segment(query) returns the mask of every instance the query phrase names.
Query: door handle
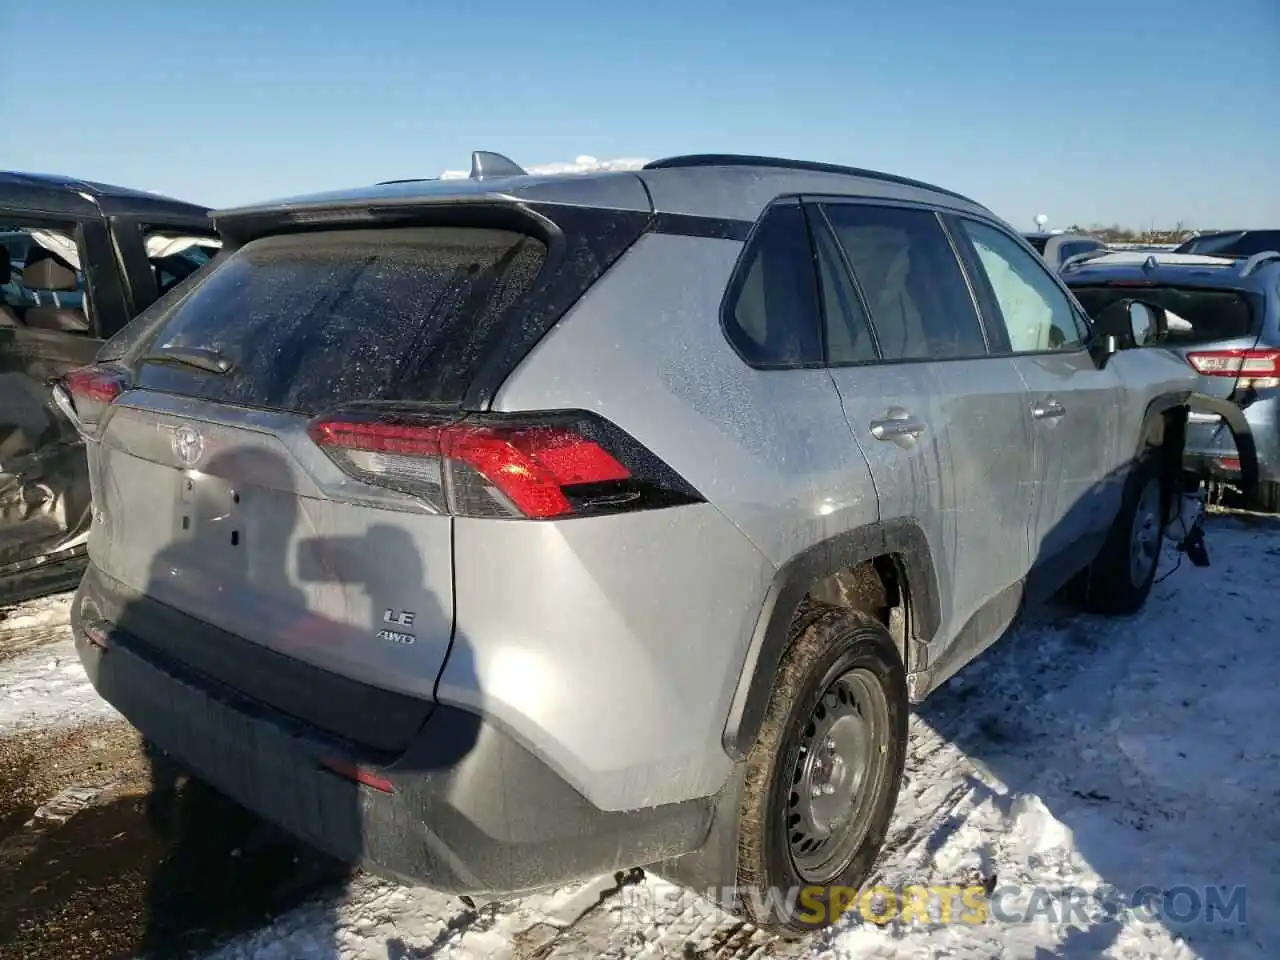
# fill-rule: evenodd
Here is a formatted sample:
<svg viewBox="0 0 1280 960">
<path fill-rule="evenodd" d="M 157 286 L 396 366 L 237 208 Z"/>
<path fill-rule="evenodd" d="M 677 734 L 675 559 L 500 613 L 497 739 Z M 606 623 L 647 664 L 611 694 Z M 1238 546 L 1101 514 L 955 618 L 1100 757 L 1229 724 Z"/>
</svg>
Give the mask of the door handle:
<svg viewBox="0 0 1280 960">
<path fill-rule="evenodd" d="M 872 421 L 870 428 L 873 437 L 878 440 L 889 441 L 901 441 L 910 442 L 915 440 L 927 428 L 925 423 L 913 417 L 904 410 L 894 408 L 889 411 L 885 419 Z"/>
<path fill-rule="evenodd" d="M 1065 415 L 1066 410 L 1062 405 L 1055 400 L 1051 399 L 1033 404 L 1032 409 L 1033 416 L 1037 419 L 1053 419 L 1060 418 Z"/>
</svg>

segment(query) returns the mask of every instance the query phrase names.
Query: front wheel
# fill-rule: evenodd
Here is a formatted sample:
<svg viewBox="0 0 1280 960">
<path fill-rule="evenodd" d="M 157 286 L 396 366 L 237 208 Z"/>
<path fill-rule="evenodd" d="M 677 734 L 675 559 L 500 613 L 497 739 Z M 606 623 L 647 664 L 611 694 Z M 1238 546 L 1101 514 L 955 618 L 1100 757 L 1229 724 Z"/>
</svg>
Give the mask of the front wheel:
<svg viewBox="0 0 1280 960">
<path fill-rule="evenodd" d="M 908 701 L 904 665 L 885 626 L 863 612 L 822 604 L 810 604 L 798 616 L 757 741 L 749 757 L 740 825 L 738 887 L 746 892 L 742 908 L 755 925 L 785 935 L 800 935 L 833 924 L 856 898 L 881 849 L 897 799 L 905 761 L 908 725 Z"/>
<path fill-rule="evenodd" d="M 1137 465 L 1127 482 L 1123 503 L 1101 552 L 1086 572 L 1083 595 L 1084 606 L 1093 612 L 1108 615 L 1127 615 L 1135 613 L 1143 606 L 1153 586 L 1164 540 L 1165 490 L 1158 461 L 1154 458 L 1146 458 Z"/>
</svg>

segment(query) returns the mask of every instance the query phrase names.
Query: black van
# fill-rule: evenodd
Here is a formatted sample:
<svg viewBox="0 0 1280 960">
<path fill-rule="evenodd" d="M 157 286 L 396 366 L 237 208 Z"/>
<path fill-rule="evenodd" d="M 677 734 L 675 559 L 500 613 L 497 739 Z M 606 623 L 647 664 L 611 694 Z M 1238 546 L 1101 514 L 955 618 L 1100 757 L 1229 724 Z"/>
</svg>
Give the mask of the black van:
<svg viewBox="0 0 1280 960">
<path fill-rule="evenodd" d="M 0 172 L 0 604 L 8 604 L 73 587 L 82 572 L 92 510 L 87 467 L 80 436 L 53 402 L 49 381 L 93 360 L 104 340 L 217 254 L 219 243 L 207 208 L 135 190 L 51 175 Z"/>
</svg>

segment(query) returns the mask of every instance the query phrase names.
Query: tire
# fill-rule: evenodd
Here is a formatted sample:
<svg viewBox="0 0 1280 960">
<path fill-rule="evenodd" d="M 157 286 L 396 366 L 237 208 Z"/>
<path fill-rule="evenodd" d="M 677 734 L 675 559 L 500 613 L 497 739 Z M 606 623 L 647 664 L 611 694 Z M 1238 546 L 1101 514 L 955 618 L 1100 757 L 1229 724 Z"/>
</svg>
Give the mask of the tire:
<svg viewBox="0 0 1280 960">
<path fill-rule="evenodd" d="M 1122 506 L 1102 549 L 1085 573 L 1081 598 L 1084 607 L 1091 612 L 1112 616 L 1132 615 L 1142 608 L 1153 586 L 1164 540 L 1165 488 L 1158 459 L 1149 457 L 1142 460 L 1127 481 Z"/>
<path fill-rule="evenodd" d="M 737 886 L 743 892 L 740 910 L 757 927 L 785 936 L 799 936 L 825 927 L 839 919 L 839 908 L 848 909 L 870 873 L 884 841 L 899 793 L 906 754 L 909 706 L 904 665 L 886 628 L 867 613 L 825 604 L 806 603 L 796 617 L 757 741 L 748 757 L 740 824 Z M 790 911 L 769 910 L 769 893 L 785 897 L 793 891 L 816 886 Z M 846 822 L 837 829 L 828 828 L 842 818 Z M 833 898 L 830 887 L 845 888 Z"/>
<path fill-rule="evenodd" d="M 1270 483 L 1264 482 L 1258 484 L 1256 491 L 1250 500 L 1250 507 L 1255 511 L 1265 513 L 1280 513 L 1280 483 Z"/>
</svg>

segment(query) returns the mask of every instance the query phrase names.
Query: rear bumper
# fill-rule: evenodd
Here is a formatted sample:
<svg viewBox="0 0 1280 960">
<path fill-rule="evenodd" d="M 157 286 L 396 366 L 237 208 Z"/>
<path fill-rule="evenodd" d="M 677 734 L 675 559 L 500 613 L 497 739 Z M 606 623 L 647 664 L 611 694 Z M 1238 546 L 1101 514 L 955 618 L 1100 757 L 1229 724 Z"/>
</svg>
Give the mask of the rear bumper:
<svg viewBox="0 0 1280 960">
<path fill-rule="evenodd" d="M 1235 436 L 1227 423 L 1208 411 L 1193 414 L 1188 426 L 1185 459 L 1186 466 L 1194 472 L 1217 479 L 1238 480 L 1242 474 L 1236 463 L 1240 455 Z M 1258 401 L 1238 412 L 1240 419 L 1251 435 L 1256 459 L 1258 481 L 1265 483 L 1280 483 L 1280 399 L 1267 399 Z"/>
<path fill-rule="evenodd" d="M 535 755 L 478 714 L 436 705 L 406 748 L 393 758 L 376 757 L 204 675 L 139 637 L 136 615 L 128 632 L 101 619 L 101 593 L 111 582 L 91 566 L 73 604 L 72 621 L 79 655 L 95 688 L 152 742 L 236 801 L 332 855 L 392 878 L 456 894 L 489 895 L 522 892 L 627 867 L 645 865 L 697 849 L 708 835 L 712 799 L 653 807 L 633 812 L 605 812 L 594 807 Z M 350 764 L 373 773 L 379 788 L 350 779 Z M 194 634 L 208 634 L 210 626 L 191 619 L 187 625 Z M 326 760 L 348 768 L 347 776 L 334 772 Z M 171 610 L 165 627 L 183 614 Z"/>
</svg>

